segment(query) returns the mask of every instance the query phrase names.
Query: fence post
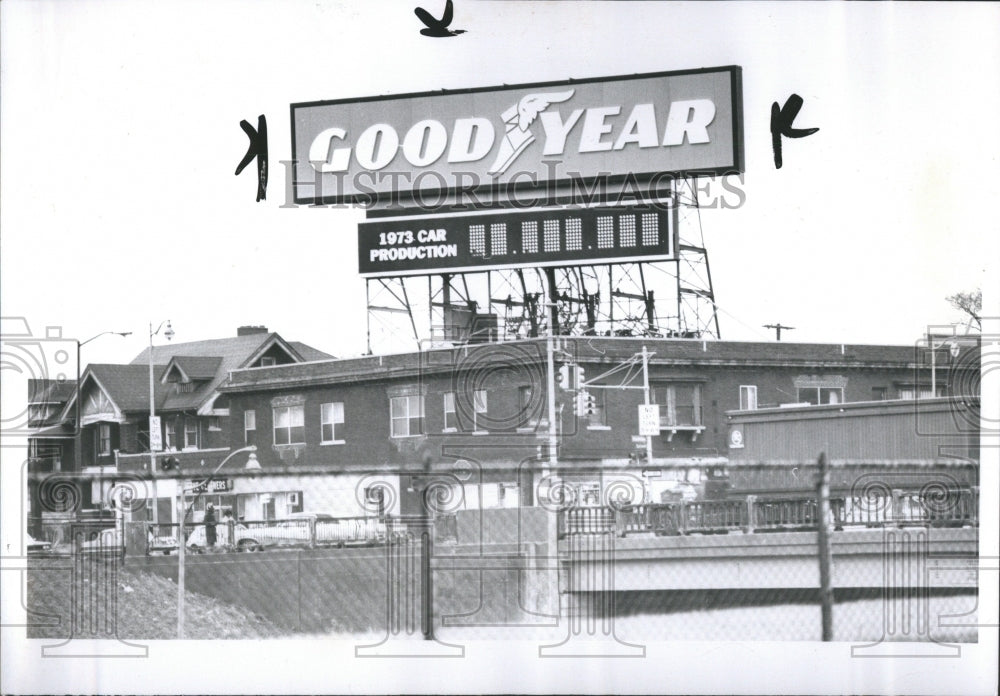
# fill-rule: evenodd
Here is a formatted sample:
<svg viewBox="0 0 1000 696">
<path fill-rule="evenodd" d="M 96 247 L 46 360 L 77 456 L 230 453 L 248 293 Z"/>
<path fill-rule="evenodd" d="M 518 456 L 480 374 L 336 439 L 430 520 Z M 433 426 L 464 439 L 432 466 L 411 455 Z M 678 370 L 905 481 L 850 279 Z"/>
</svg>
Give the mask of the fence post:
<svg viewBox="0 0 1000 696">
<path fill-rule="evenodd" d="M 756 524 L 755 513 L 755 504 L 757 499 L 757 495 L 749 494 L 746 499 L 747 523 L 745 529 L 745 533 L 754 533 Z"/>
<path fill-rule="evenodd" d="M 903 492 L 899 489 L 891 489 L 891 507 L 892 521 L 898 526 L 902 526 L 902 498 Z"/>
<path fill-rule="evenodd" d="M 625 508 L 616 508 L 615 506 L 611 506 L 611 510 L 614 517 L 614 534 L 618 537 L 623 537 L 626 535 Z"/>
<path fill-rule="evenodd" d="M 819 456 L 818 464 L 819 468 L 819 479 L 817 483 L 818 513 L 817 529 L 820 573 L 820 594 L 822 618 L 822 641 L 827 642 L 832 641 L 832 616 L 833 594 L 831 583 L 831 552 L 829 540 L 829 471 L 826 453 L 822 452 Z"/>
<path fill-rule="evenodd" d="M 315 548 L 316 542 L 316 518 L 308 518 L 309 532 L 309 543 L 308 545 L 310 549 Z"/>
</svg>

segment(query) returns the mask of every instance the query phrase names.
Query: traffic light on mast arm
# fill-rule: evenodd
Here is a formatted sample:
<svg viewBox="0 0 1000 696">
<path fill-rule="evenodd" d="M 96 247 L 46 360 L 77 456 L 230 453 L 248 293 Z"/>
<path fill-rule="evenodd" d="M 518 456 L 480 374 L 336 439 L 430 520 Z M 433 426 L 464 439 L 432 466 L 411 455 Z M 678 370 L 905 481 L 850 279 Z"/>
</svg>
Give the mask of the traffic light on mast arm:
<svg viewBox="0 0 1000 696">
<path fill-rule="evenodd" d="M 596 396 L 584 388 L 578 391 L 574 400 L 574 409 L 577 417 L 588 417 L 596 411 Z"/>
</svg>

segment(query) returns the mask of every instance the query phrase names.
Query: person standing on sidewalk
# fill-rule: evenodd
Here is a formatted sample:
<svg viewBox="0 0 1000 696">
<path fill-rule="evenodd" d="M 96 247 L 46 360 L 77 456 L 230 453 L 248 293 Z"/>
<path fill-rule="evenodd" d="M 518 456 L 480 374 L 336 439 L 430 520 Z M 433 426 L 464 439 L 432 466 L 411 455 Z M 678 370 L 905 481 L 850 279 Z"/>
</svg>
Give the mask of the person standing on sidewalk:
<svg viewBox="0 0 1000 696">
<path fill-rule="evenodd" d="M 215 547 L 217 539 L 216 530 L 216 518 L 213 504 L 209 503 L 206 508 L 203 520 L 205 526 L 206 536 L 206 546 L 211 549 Z"/>
</svg>

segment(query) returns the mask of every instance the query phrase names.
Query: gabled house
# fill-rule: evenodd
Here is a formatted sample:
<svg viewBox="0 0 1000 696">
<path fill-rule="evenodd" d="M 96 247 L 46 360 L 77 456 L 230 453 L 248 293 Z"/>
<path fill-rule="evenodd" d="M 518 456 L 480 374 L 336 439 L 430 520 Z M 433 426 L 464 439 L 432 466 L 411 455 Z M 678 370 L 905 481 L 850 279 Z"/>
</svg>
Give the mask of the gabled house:
<svg viewBox="0 0 1000 696">
<path fill-rule="evenodd" d="M 156 346 L 152 348 L 152 382 L 155 413 L 160 419 L 162 448 L 156 468 L 158 472 L 189 460 L 203 464 L 221 461 L 229 451 L 228 399 L 218 391 L 232 370 L 300 363 L 333 357 L 304 344 L 287 340 L 263 327 L 239 327 L 236 337 Z M 80 461 L 75 469 L 82 475 L 81 509 L 101 508 L 117 474 L 150 472 L 150 349 L 145 349 L 127 365 L 95 364 L 87 367 L 74 394 L 64 403 L 59 420 L 66 425 L 76 423 L 76 398 L 80 398 Z M 157 493 L 160 519 L 170 519 L 173 482 L 167 480 Z"/>
<path fill-rule="evenodd" d="M 30 534 L 37 539 L 44 539 L 43 520 L 46 512 L 52 513 L 56 510 L 45 510 L 41 504 L 39 489 L 40 478 L 73 469 L 73 451 L 74 429 L 71 424 L 60 422 L 60 415 L 66 403 L 75 391 L 76 382 L 72 380 L 28 379 L 28 426 L 32 431 L 28 438 L 28 456 L 27 465 L 29 501 L 27 527 Z"/>
</svg>

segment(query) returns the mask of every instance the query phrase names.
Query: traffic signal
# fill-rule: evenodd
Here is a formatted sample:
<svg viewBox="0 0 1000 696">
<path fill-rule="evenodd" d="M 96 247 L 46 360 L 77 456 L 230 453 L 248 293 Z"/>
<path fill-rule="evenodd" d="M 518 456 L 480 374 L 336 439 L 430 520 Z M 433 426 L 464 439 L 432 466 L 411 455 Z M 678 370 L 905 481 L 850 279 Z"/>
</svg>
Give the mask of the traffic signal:
<svg viewBox="0 0 1000 696">
<path fill-rule="evenodd" d="M 596 397 L 584 388 L 578 391 L 574 400 L 574 411 L 578 417 L 587 417 L 593 414 L 596 409 Z"/>
<path fill-rule="evenodd" d="M 585 371 L 583 365 L 575 365 L 575 381 L 574 386 L 579 389 L 584 384 L 585 378 Z"/>
<path fill-rule="evenodd" d="M 557 386 L 564 389 L 570 389 L 570 372 L 571 366 L 567 364 L 562 364 L 555 376 Z"/>
</svg>

